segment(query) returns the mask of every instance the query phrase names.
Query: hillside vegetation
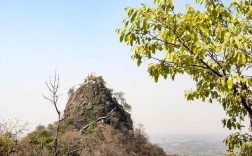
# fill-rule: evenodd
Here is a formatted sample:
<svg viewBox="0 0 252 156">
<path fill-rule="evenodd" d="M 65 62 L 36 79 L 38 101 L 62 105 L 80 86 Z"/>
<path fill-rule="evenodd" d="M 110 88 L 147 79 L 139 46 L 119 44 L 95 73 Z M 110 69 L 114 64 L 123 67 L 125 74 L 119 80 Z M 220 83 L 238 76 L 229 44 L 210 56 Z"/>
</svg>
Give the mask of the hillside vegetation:
<svg viewBox="0 0 252 156">
<path fill-rule="evenodd" d="M 147 138 L 142 125 L 137 125 L 139 126 L 133 129 L 133 123 L 130 114 L 125 109 L 125 103 L 119 102 L 121 97 L 115 98 L 111 89 L 107 88 L 102 76 L 89 75 L 78 89 L 69 89 L 69 99 L 59 126 L 58 147 L 57 153 L 54 152 L 55 141 L 55 137 L 57 129 L 57 121 L 54 123 L 47 126 L 40 125 L 33 131 L 21 139 L 18 139 L 18 136 L 10 135 L 8 131 L 3 132 L 0 137 L 0 155 L 7 156 L 25 155 L 30 156 L 64 155 L 71 156 L 166 156 L 165 152 L 159 147 L 148 142 Z"/>
</svg>

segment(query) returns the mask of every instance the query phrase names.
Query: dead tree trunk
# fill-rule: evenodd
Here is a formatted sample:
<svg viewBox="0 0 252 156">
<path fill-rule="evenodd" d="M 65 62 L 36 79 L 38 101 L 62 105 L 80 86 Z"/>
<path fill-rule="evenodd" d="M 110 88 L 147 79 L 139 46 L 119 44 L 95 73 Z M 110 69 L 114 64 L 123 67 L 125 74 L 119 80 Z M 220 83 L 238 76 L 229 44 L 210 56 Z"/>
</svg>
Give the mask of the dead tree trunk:
<svg viewBox="0 0 252 156">
<path fill-rule="evenodd" d="M 58 100 L 59 96 L 58 90 L 60 86 L 59 79 L 59 75 L 56 74 L 56 71 L 54 77 L 53 82 L 49 76 L 49 83 L 45 81 L 47 87 L 50 92 L 50 97 L 47 97 L 43 95 L 44 98 L 48 100 L 48 101 L 54 105 L 56 112 L 58 116 L 57 126 L 56 128 L 56 132 L 54 140 L 54 147 L 53 145 L 54 151 L 54 156 L 57 156 L 58 154 L 58 146 L 59 148 L 58 142 L 58 138 L 60 127 L 61 120 L 61 116 L 59 115 L 61 115 L 57 105 Z"/>
</svg>

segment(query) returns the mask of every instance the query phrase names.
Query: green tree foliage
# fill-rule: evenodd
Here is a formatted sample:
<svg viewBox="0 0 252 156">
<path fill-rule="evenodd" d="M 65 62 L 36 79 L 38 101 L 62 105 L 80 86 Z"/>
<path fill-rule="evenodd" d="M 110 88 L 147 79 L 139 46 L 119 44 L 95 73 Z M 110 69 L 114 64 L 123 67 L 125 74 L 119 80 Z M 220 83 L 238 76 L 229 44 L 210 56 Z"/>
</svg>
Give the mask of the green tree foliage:
<svg viewBox="0 0 252 156">
<path fill-rule="evenodd" d="M 196 3 L 204 7 L 202 10 L 198 10 L 191 6 L 187 5 L 185 13 L 178 13 L 174 10 L 174 6 L 172 0 L 154 0 L 154 6 L 150 7 L 144 4 L 138 9 L 130 8 L 126 8 L 128 17 L 123 21 L 124 27 L 117 30 L 120 36 L 120 41 L 125 43 L 131 46 L 133 53 L 132 58 L 139 65 L 144 61 L 149 60 L 148 71 L 150 75 L 156 82 L 160 76 L 165 78 L 169 77 L 174 80 L 176 74 L 186 74 L 190 76 L 192 80 L 196 82 L 196 89 L 187 91 L 185 95 L 188 100 L 200 99 L 209 101 L 216 100 L 220 102 L 228 117 L 223 120 L 223 126 L 229 129 L 235 129 L 239 130 L 243 129 L 243 125 L 245 118 L 249 118 L 250 122 L 250 131 L 252 127 L 252 100 L 251 96 L 252 78 L 251 70 L 252 66 L 252 36 L 252 26 L 251 22 L 252 14 L 252 0 L 233 0 L 230 4 L 226 6 L 219 0 L 196 0 Z M 246 150 L 252 147 L 252 137 L 248 135 L 236 133 L 228 137 L 226 141 L 231 153 L 235 147 L 240 149 L 240 155 L 252 155 L 251 150 Z"/>
</svg>

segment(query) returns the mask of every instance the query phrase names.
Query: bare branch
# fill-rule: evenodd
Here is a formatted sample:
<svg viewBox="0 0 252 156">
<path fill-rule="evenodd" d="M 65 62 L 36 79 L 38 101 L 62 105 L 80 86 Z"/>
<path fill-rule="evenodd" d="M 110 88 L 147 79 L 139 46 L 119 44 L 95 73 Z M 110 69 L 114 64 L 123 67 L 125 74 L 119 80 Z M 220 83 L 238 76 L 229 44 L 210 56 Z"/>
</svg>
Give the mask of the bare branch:
<svg viewBox="0 0 252 156">
<path fill-rule="evenodd" d="M 51 94 L 50 93 L 51 98 L 49 98 L 43 95 L 44 98 L 54 105 L 54 107 L 58 116 L 57 126 L 56 133 L 54 140 L 54 156 L 57 156 L 58 154 L 58 138 L 60 127 L 61 119 L 61 115 L 57 105 L 59 96 L 60 96 L 58 92 L 58 90 L 60 86 L 59 79 L 59 74 L 58 76 L 55 70 L 55 72 L 53 82 L 52 81 L 50 75 L 49 78 L 49 85 L 48 82 L 45 82 L 47 87 Z"/>
</svg>

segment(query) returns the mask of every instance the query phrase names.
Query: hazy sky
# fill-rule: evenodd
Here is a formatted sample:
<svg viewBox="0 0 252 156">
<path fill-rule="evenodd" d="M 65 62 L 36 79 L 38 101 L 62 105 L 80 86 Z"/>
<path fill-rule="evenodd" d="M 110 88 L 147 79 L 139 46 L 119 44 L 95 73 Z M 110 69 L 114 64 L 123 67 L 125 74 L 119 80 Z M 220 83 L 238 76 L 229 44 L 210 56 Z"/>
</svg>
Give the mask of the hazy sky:
<svg viewBox="0 0 252 156">
<path fill-rule="evenodd" d="M 56 114 L 52 105 L 42 97 L 42 94 L 48 94 L 44 81 L 57 70 L 60 75 L 61 85 L 60 91 L 62 94 L 59 104 L 63 112 L 67 99 L 67 92 L 70 87 L 82 83 L 87 75 L 92 72 L 103 76 L 108 86 L 116 91 L 123 91 L 128 102 L 132 107 L 132 117 L 135 123 L 143 123 L 149 136 L 169 134 L 225 134 L 227 131 L 222 128 L 221 119 L 226 116 L 221 106 L 217 103 L 213 104 L 204 103 L 200 101 L 191 102 L 187 102 L 184 97 L 184 90 L 193 88 L 194 84 L 188 76 L 179 76 L 175 81 L 159 79 L 161 80 L 155 84 L 146 71 L 146 66 L 137 67 L 135 62 L 130 59 L 131 53 L 130 48 L 124 44 L 120 43 L 118 35 L 115 33 L 115 29 L 122 26 L 122 21 L 126 16 L 124 8 L 129 6 L 138 7 L 142 3 L 152 3 L 152 1 L 128 0 L 59 0 L 0 0 L 0 116 L 0 120 L 18 118 L 30 122 L 33 127 L 39 124 L 47 124 L 56 120 Z M 176 9 L 183 12 L 185 9 L 184 4 L 177 1 L 175 4 Z M 194 4 L 194 0 L 191 0 L 186 2 Z"/>
</svg>

